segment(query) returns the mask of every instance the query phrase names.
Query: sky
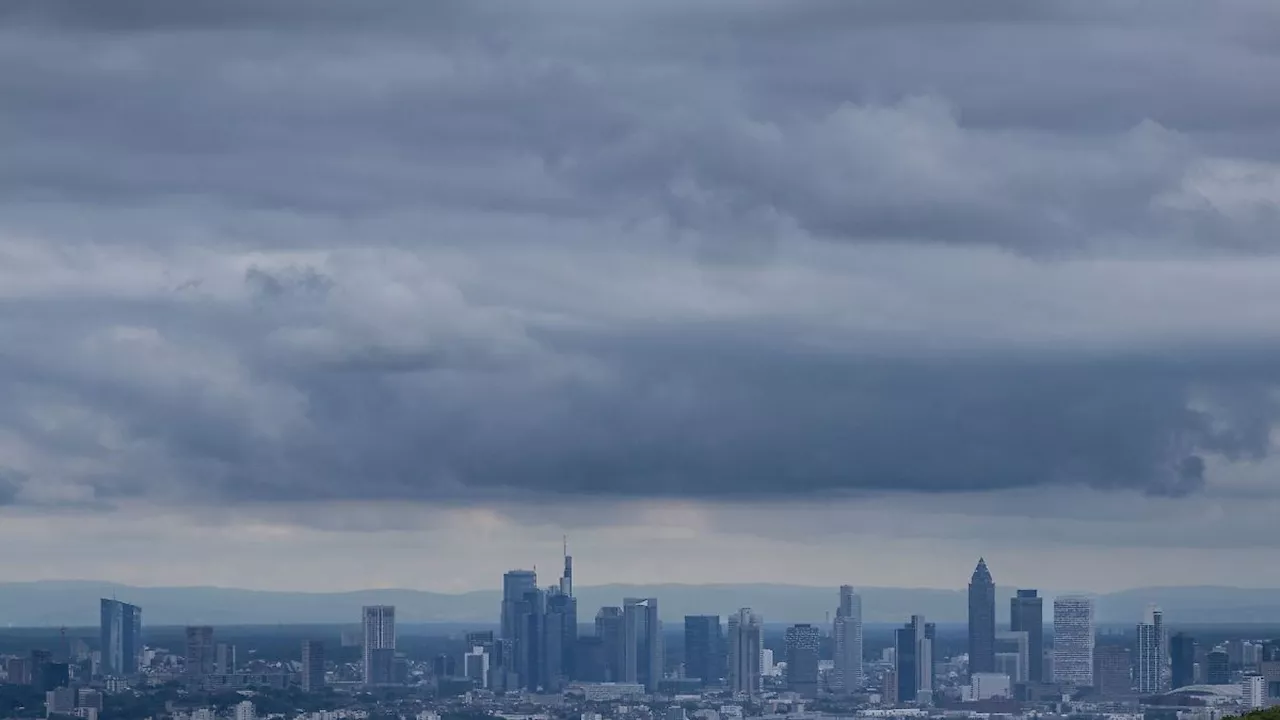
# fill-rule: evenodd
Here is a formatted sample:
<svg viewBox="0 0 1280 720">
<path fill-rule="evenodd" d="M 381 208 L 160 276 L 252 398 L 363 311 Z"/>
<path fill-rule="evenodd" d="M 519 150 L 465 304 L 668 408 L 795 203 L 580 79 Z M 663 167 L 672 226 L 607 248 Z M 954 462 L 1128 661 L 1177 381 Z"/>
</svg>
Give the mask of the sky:
<svg viewBox="0 0 1280 720">
<path fill-rule="evenodd" d="M 139 584 L 318 590 L 394 587 L 457 591 L 497 587 L 503 570 L 538 565 L 551 577 L 567 534 L 580 583 L 740 582 L 961 588 L 981 554 L 1000 584 L 1098 591 L 1193 582 L 1280 588 L 1276 430 L 1280 406 L 1280 6 L 1270 0 L 1136 2 L 651 0 L 477 1 L 13 0 L 0 6 L 0 536 L 0 574 L 8 580 L 99 579 Z"/>
</svg>

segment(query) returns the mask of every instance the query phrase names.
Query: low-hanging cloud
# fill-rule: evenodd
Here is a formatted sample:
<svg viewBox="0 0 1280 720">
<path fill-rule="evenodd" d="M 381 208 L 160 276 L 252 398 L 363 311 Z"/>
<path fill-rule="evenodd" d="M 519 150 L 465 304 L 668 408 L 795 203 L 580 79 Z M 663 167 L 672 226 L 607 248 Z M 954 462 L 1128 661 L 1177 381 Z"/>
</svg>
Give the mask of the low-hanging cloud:
<svg viewBox="0 0 1280 720">
<path fill-rule="evenodd" d="M 1280 217 L 1280 149 L 1266 130 L 1280 120 L 1280 63 L 1267 47 L 1279 18 L 1266 4 L 1239 4 L 1217 24 L 1198 22 L 1199 5 L 1083 10 L 1070 3 L 976 3 L 969 12 L 917 3 L 695 4 L 552 3 L 508 15 L 482 3 L 389 3 L 385 15 L 337 3 L 164 3 L 133 0 L 107 9 L 74 3 L 13 3 L 0 45 L 0 140 L 0 470 L 6 502 L 245 502 L 365 499 L 465 502 L 583 497 L 785 498 L 869 492 L 942 492 L 1068 484 L 1178 497 L 1214 481 L 1206 469 L 1266 457 L 1275 420 L 1280 346 L 1270 310 L 1280 302 L 1280 263 L 1273 248 Z"/>
</svg>

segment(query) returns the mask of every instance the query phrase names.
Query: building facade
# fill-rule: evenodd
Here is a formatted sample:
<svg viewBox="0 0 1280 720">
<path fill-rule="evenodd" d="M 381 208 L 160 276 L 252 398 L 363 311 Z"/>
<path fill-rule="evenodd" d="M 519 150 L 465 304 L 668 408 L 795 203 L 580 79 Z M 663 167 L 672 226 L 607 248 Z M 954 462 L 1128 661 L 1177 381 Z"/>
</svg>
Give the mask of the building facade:
<svg viewBox="0 0 1280 720">
<path fill-rule="evenodd" d="M 747 608 L 743 608 L 729 618 L 727 625 L 728 647 L 728 671 L 729 689 L 736 695 L 756 696 L 760 694 L 761 686 L 761 665 L 763 649 L 762 618 Z"/>
<path fill-rule="evenodd" d="M 325 664 L 326 660 L 324 642 L 317 640 L 310 640 L 302 642 L 301 657 L 301 684 L 304 691 L 309 692 L 317 692 L 323 689 L 326 685 Z"/>
<path fill-rule="evenodd" d="M 840 587 L 840 602 L 833 625 L 833 688 L 839 691 L 852 692 L 861 688 L 863 684 L 863 633 L 861 597 L 854 592 L 851 586 L 845 585 Z"/>
<path fill-rule="evenodd" d="M 1135 662 L 1134 673 L 1135 687 L 1140 694 L 1156 694 L 1162 690 L 1162 674 L 1164 666 L 1163 629 L 1162 612 L 1157 608 L 1152 606 L 1147 608 L 1145 620 L 1137 625 L 1135 640 Z"/>
<path fill-rule="evenodd" d="M 143 649 L 142 634 L 142 609 L 137 606 L 111 599 L 100 599 L 100 610 L 101 674 L 105 676 L 131 676 L 137 674 Z"/>
<path fill-rule="evenodd" d="M 969 669 L 970 673 L 993 673 L 995 669 L 995 635 L 996 631 L 995 604 L 996 587 L 984 559 L 980 558 L 972 574 L 968 589 L 968 635 Z"/>
<path fill-rule="evenodd" d="M 1054 599 L 1053 681 L 1072 687 L 1091 687 L 1093 683 L 1093 661 L 1095 638 L 1094 603 L 1091 598 L 1080 596 L 1065 596 Z"/>
<path fill-rule="evenodd" d="M 785 641 L 787 668 L 787 685 L 789 690 L 807 698 L 816 697 L 818 693 L 819 667 L 820 633 L 817 627 L 809 624 L 797 624 L 788 628 L 785 635 Z"/>
<path fill-rule="evenodd" d="M 384 605 L 362 607 L 362 634 L 363 640 L 362 663 L 364 674 L 364 683 L 368 686 L 391 684 L 393 678 L 394 653 L 396 644 L 395 606 Z"/>
<path fill-rule="evenodd" d="M 643 685 L 647 692 L 654 692 L 662 678 L 663 660 L 661 627 L 657 598 L 626 598 L 623 603 L 624 651 L 623 681 Z"/>
<path fill-rule="evenodd" d="M 1043 598 L 1039 597 L 1036 589 L 1019 589 L 1010 601 L 1010 630 L 1014 632 L 1025 632 L 1027 639 L 1027 673 L 1023 681 L 1039 683 L 1044 681 L 1044 631 Z"/>
<path fill-rule="evenodd" d="M 185 674 L 190 678 L 198 678 L 214 674 L 215 666 L 215 647 L 213 639 L 213 628 L 209 626 L 188 626 L 185 632 L 186 645 L 185 650 Z"/>
<path fill-rule="evenodd" d="M 725 669 L 724 642 L 720 617 L 707 615 L 693 615 L 684 617 L 684 677 L 699 679 L 703 686 L 718 685 L 723 678 Z"/>
</svg>

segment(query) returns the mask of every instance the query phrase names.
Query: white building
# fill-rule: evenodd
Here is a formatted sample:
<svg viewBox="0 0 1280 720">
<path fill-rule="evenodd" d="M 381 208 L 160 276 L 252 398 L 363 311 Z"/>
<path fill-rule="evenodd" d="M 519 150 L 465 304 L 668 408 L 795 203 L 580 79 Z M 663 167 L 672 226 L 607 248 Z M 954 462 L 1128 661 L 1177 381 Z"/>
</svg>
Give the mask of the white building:
<svg viewBox="0 0 1280 720">
<path fill-rule="evenodd" d="M 1137 625 L 1136 634 L 1135 681 L 1138 692 L 1142 694 L 1154 694 L 1160 692 L 1162 688 L 1161 680 L 1164 667 L 1164 649 L 1162 612 L 1154 605 L 1148 607 L 1143 622 Z"/>
<path fill-rule="evenodd" d="M 247 700 L 239 703 L 235 706 L 234 713 L 234 720 L 256 720 L 256 711 L 253 702 Z"/>
<path fill-rule="evenodd" d="M 845 585 L 840 587 L 840 603 L 833 626 L 834 652 L 833 687 L 847 692 L 852 692 L 861 688 L 863 684 L 863 638 L 862 605 L 860 596 L 856 594 L 851 586 Z"/>
<path fill-rule="evenodd" d="M 998 698 L 1011 698 L 1011 683 L 1009 675 L 998 673 L 975 673 L 970 676 L 969 699 L 976 701 Z"/>
<path fill-rule="evenodd" d="M 1094 604 L 1091 598 L 1079 596 L 1065 596 L 1054 599 L 1054 625 L 1053 678 L 1055 682 L 1076 687 L 1091 687 L 1093 683 L 1093 656 L 1095 641 Z"/>
<path fill-rule="evenodd" d="M 364 680 L 367 685 L 390 682 L 390 677 L 380 677 L 380 675 L 389 675 L 390 667 L 381 668 L 382 672 L 378 672 L 380 663 L 375 661 L 383 654 L 376 651 L 387 651 L 394 652 L 396 645 L 395 622 L 395 606 L 378 605 L 380 606 L 364 606 L 362 613 L 363 645 L 363 662 Z"/>
<path fill-rule="evenodd" d="M 1242 703 L 1247 707 L 1253 709 L 1264 708 L 1267 704 L 1267 686 L 1266 679 L 1260 675 L 1249 675 L 1244 677 L 1241 684 L 1242 692 Z"/>
</svg>

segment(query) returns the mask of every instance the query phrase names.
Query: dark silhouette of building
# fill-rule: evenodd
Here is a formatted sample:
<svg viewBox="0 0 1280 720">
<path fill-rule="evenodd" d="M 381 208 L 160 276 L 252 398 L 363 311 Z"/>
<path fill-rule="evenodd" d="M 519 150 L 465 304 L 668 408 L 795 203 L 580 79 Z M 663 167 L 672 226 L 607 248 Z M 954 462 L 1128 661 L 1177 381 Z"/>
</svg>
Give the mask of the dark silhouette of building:
<svg viewBox="0 0 1280 720">
<path fill-rule="evenodd" d="M 214 674 L 215 656 L 215 648 L 213 638 L 213 628 L 209 626 L 188 626 L 185 632 L 186 640 L 185 667 L 185 673 L 188 677 L 197 678 Z"/>
<path fill-rule="evenodd" d="M 990 673 L 995 671 L 995 584 L 984 560 L 980 558 L 971 578 L 969 586 L 968 648 L 970 673 Z"/>
<path fill-rule="evenodd" d="M 301 657 L 301 684 L 304 691 L 309 692 L 316 692 L 324 688 L 326 684 L 325 675 L 325 647 L 322 641 L 315 640 L 303 641 Z"/>
<path fill-rule="evenodd" d="M 138 672 L 138 664 L 142 649 L 142 612 L 140 607 L 110 599 L 100 599 L 100 612 L 101 674 L 105 676 L 132 676 Z"/>
<path fill-rule="evenodd" d="M 577 656 L 575 664 L 577 677 L 575 679 L 590 682 L 605 682 L 607 677 L 606 672 L 606 664 L 603 639 L 595 635 L 578 636 L 577 643 Z"/>
<path fill-rule="evenodd" d="M 369 686 L 383 686 L 395 684 L 396 668 L 396 651 L 392 648 L 373 648 L 366 653 L 368 658 L 365 684 Z"/>
<path fill-rule="evenodd" d="M 1216 650 L 1207 654 L 1206 659 L 1207 665 L 1205 677 L 1207 685 L 1227 685 L 1231 683 L 1230 661 L 1227 652 Z"/>
<path fill-rule="evenodd" d="M 1010 601 L 1010 630 L 1027 632 L 1028 682 L 1039 683 L 1044 681 L 1043 666 L 1044 640 L 1043 598 L 1038 597 L 1037 589 L 1019 589 Z"/>
<path fill-rule="evenodd" d="M 536 572 L 527 570 L 511 570 L 504 574 L 503 581 L 503 599 L 501 604 L 500 627 L 499 638 L 515 640 L 519 631 L 520 615 L 520 604 L 524 602 L 526 593 L 537 588 Z"/>
<path fill-rule="evenodd" d="M 718 684 L 722 679 L 726 665 L 723 653 L 724 643 L 719 615 L 692 615 L 684 617 L 684 662 L 685 678 L 698 678 L 703 686 Z"/>
<path fill-rule="evenodd" d="M 1171 688 L 1175 689 L 1195 684 L 1195 654 L 1196 648 L 1195 639 L 1179 631 L 1170 639 L 1169 650 L 1171 665 Z"/>
<path fill-rule="evenodd" d="M 69 683 L 69 666 L 65 663 L 57 663 L 52 661 L 52 654 L 45 650 L 32 650 L 27 664 L 29 676 L 28 680 L 33 689 L 39 692 L 48 692 L 61 687 L 66 687 Z"/>
<path fill-rule="evenodd" d="M 788 628 L 785 635 L 785 646 L 787 666 L 787 685 L 789 690 L 805 697 L 816 697 L 818 690 L 820 633 L 817 627 L 809 624 L 797 624 Z"/>
<path fill-rule="evenodd" d="M 544 648 L 546 597 L 543 591 L 535 588 L 526 592 L 523 598 L 517 605 L 517 625 L 514 646 L 516 671 L 519 676 L 520 686 L 529 691 L 536 691 L 543 686 L 544 676 Z"/>
<path fill-rule="evenodd" d="M 1097 645 L 1094 650 L 1093 656 L 1094 672 L 1094 691 L 1105 698 L 1118 698 L 1132 695 L 1131 667 L 1132 663 L 1130 649 L 1120 645 Z"/>
<path fill-rule="evenodd" d="M 925 694 L 931 694 L 933 685 L 933 662 L 932 653 L 936 630 L 934 624 L 924 622 L 923 616 L 915 615 L 910 622 L 895 631 L 895 672 L 898 702 L 903 703 L 915 702 Z"/>
<path fill-rule="evenodd" d="M 624 640 L 625 628 L 622 607 L 606 606 L 599 610 L 595 618 L 596 636 L 601 639 L 602 647 L 601 651 L 604 659 L 604 673 L 606 682 L 620 682 L 623 675 Z"/>
<path fill-rule="evenodd" d="M 452 654 L 442 653 L 435 656 L 432 663 L 432 672 L 437 678 L 444 677 L 457 677 L 457 664 L 456 659 Z"/>
</svg>

